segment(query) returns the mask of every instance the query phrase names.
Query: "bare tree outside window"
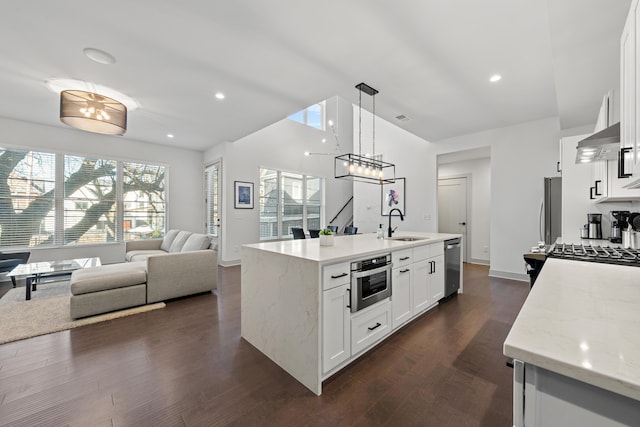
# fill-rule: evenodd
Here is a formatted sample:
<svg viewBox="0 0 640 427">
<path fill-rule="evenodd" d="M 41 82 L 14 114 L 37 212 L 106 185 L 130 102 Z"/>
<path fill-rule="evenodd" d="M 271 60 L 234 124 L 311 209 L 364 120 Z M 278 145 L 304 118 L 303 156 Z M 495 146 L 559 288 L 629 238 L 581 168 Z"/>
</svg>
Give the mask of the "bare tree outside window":
<svg viewBox="0 0 640 427">
<path fill-rule="evenodd" d="M 46 244 L 62 244 L 113 241 L 124 238 L 128 239 L 158 237 L 164 234 L 165 202 L 165 168 L 160 166 L 69 156 L 64 156 L 64 171 L 56 171 L 56 154 L 23 150 L 0 149 L 0 246 L 36 246 Z M 118 168 L 122 168 L 122 200 L 118 201 Z M 63 174 L 63 188 L 56 188 L 56 173 Z M 123 218 L 118 218 L 118 202 L 123 204 Z M 118 230 L 121 223 L 124 237 L 119 237 Z M 63 230 L 58 231 L 59 224 L 63 224 Z M 62 241 L 57 241 L 57 236 L 62 236 Z"/>
</svg>

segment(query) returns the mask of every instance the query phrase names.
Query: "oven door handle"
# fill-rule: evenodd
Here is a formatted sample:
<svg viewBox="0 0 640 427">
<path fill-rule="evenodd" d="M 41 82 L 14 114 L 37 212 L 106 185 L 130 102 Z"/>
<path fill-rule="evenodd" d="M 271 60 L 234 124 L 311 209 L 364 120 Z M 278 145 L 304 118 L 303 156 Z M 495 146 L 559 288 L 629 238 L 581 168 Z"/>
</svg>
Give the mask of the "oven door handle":
<svg viewBox="0 0 640 427">
<path fill-rule="evenodd" d="M 388 271 L 392 269 L 392 264 L 390 263 L 381 267 L 374 269 L 362 271 L 352 272 L 352 278 L 356 279 L 364 277 L 383 272 Z"/>
</svg>

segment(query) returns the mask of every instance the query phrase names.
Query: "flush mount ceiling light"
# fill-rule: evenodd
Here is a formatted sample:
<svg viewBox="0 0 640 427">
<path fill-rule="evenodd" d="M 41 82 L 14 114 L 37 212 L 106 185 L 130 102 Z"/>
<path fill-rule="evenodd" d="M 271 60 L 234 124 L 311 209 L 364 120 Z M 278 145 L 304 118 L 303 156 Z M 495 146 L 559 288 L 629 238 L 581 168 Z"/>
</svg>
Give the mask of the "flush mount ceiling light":
<svg viewBox="0 0 640 427">
<path fill-rule="evenodd" d="M 95 93 L 77 90 L 65 90 L 60 93 L 60 120 L 64 123 L 72 127 L 86 131 L 104 134 L 118 135 L 122 135 L 126 132 L 127 120 L 127 107 L 123 104 L 111 98 Z"/>
<path fill-rule="evenodd" d="M 352 153 L 345 154 L 335 157 L 334 170 L 335 178 L 348 179 L 356 181 L 378 184 L 389 183 L 395 183 L 395 164 L 382 161 L 382 154 L 375 154 L 375 95 L 379 92 L 365 83 L 361 83 L 355 86 L 359 91 L 359 147 L 358 154 Z M 373 100 L 372 119 L 372 155 L 362 155 L 362 92 L 371 96 Z"/>
<path fill-rule="evenodd" d="M 109 87 L 76 79 L 62 78 L 51 78 L 45 81 L 45 83 L 48 89 L 55 93 L 59 94 L 64 90 L 76 90 L 101 94 L 106 97 L 114 99 L 124 104 L 129 112 L 133 111 L 141 107 L 137 100 L 123 93 Z"/>
<path fill-rule="evenodd" d="M 490 77 L 489 81 L 493 83 L 500 81 L 502 77 L 498 74 L 495 74 Z"/>
</svg>

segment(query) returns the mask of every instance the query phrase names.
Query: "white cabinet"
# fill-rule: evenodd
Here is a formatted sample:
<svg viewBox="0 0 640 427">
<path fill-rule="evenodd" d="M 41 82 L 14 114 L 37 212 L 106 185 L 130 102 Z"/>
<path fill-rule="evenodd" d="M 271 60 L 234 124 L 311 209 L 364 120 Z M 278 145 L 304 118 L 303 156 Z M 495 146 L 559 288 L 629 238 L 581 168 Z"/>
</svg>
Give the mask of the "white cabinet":
<svg viewBox="0 0 640 427">
<path fill-rule="evenodd" d="M 392 271 L 392 294 L 391 298 L 392 302 L 392 312 L 393 318 L 392 325 L 394 329 L 404 323 L 412 317 L 412 281 L 413 265 L 408 265 L 395 268 Z"/>
<path fill-rule="evenodd" d="M 391 305 L 389 301 L 383 301 L 365 309 L 352 316 L 351 321 L 351 351 L 354 356 L 366 349 L 381 339 L 391 331 Z"/>
<path fill-rule="evenodd" d="M 350 358 L 351 354 L 351 321 L 349 285 L 345 284 L 323 292 L 323 312 L 322 353 L 323 373 L 326 373 Z"/>
<path fill-rule="evenodd" d="M 513 425 L 517 427 L 530 426 L 540 427 L 553 426 L 610 427 L 617 427 L 637 425 L 640 418 L 640 407 L 637 400 L 555 373 L 534 365 L 514 360 L 514 374 Z"/>
<path fill-rule="evenodd" d="M 394 265 L 392 277 L 392 325 L 394 329 L 436 304 L 444 295 L 444 248 L 443 243 L 435 243 L 393 252 L 392 257 Z"/>
<path fill-rule="evenodd" d="M 322 370 L 325 374 L 351 357 L 351 336 L 350 287 L 350 263 L 340 263 L 323 267 L 322 313 Z"/>
<path fill-rule="evenodd" d="M 638 130 L 637 121 L 637 116 L 640 111 L 639 108 L 640 97 L 638 97 L 637 69 L 639 56 L 637 52 L 638 47 L 637 34 L 637 26 L 638 12 L 637 8 L 638 2 L 633 0 L 621 37 L 620 50 L 620 55 L 621 61 L 620 65 L 621 109 L 621 148 L 628 148 L 631 152 L 630 161 L 624 164 L 630 168 L 624 167 L 627 171 L 635 173 L 635 164 L 638 159 L 638 150 L 640 146 L 636 147 Z"/>
<path fill-rule="evenodd" d="M 429 282 L 430 300 L 431 304 L 434 304 L 442 298 L 444 297 L 445 286 L 444 273 L 444 255 L 440 255 L 432 258 L 429 262 L 432 266 L 431 271 Z"/>
<path fill-rule="evenodd" d="M 426 309 L 431 305 L 431 301 L 429 288 L 429 284 L 431 268 L 431 263 L 426 259 L 414 263 L 413 290 L 413 312 L 418 313 Z"/>
</svg>

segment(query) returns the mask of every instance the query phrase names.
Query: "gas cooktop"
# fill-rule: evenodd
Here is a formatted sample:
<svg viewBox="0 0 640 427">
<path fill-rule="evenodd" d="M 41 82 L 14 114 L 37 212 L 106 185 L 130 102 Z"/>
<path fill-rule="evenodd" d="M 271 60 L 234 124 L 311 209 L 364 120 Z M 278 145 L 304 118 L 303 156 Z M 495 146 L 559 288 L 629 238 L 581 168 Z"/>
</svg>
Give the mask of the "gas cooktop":
<svg viewBox="0 0 640 427">
<path fill-rule="evenodd" d="M 547 254 L 548 257 L 585 261 L 613 264 L 635 266 L 640 267 L 640 250 L 617 247 L 590 245 L 557 243 L 550 248 Z"/>
</svg>

